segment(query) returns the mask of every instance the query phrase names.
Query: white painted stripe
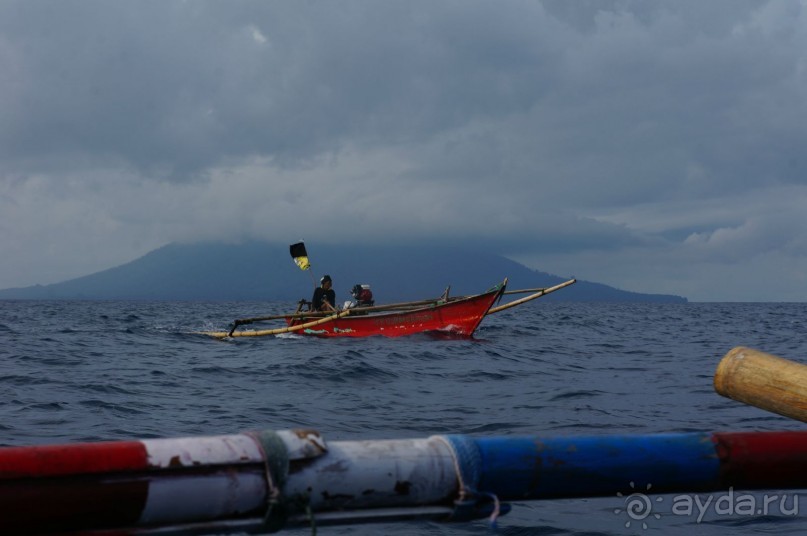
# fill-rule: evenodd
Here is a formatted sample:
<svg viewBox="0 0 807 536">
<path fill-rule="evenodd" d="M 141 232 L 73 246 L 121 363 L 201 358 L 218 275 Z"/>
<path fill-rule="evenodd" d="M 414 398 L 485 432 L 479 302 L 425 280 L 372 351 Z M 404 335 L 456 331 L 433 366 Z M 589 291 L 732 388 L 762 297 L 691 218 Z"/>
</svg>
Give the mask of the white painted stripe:
<svg viewBox="0 0 807 536">
<path fill-rule="evenodd" d="M 453 454 L 445 442 L 433 438 L 393 440 L 328 442 L 328 454 L 313 459 L 289 475 L 284 491 L 287 496 L 301 495 L 310 497 L 312 508 L 316 511 L 343 509 L 375 508 L 432 504 L 456 496 L 458 489 L 458 483 Z"/>
<path fill-rule="evenodd" d="M 262 451 L 254 439 L 244 434 L 231 435 L 166 439 L 154 439 L 142 440 L 148 454 L 149 467 L 162 468 L 190 467 L 197 466 L 231 464 L 258 463 L 264 463 Z"/>
<path fill-rule="evenodd" d="M 139 524 L 172 524 L 207 521 L 252 512 L 263 512 L 267 505 L 267 498 L 265 477 L 262 471 L 252 468 L 246 473 L 243 469 L 237 472 L 231 470 L 204 476 L 180 476 L 164 477 L 150 481 L 147 501 L 139 520 Z"/>
</svg>

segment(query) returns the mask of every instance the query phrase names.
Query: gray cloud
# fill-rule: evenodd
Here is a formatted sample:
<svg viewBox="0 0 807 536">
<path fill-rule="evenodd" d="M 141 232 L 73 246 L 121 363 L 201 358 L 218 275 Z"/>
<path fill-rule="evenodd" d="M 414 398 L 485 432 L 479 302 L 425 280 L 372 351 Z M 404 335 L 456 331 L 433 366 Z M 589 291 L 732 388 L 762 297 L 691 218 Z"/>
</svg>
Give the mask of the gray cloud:
<svg viewBox="0 0 807 536">
<path fill-rule="evenodd" d="M 124 262 L 173 240 L 319 237 L 325 230 L 333 242 L 445 240 L 494 248 L 543 270 L 575 275 L 631 289 L 685 294 L 694 299 L 767 299 L 764 292 L 726 283 L 725 272 L 753 275 L 743 260 L 750 258 L 759 278 L 779 273 L 796 288 L 807 252 L 798 230 L 804 228 L 807 130 L 807 6 L 802 2 L 724 1 L 444 2 L 119 2 L 80 0 L 0 3 L 0 246 L 10 259 L 0 271 L 0 287 L 53 282 Z M 804 285 L 791 299 L 807 300 Z"/>
</svg>

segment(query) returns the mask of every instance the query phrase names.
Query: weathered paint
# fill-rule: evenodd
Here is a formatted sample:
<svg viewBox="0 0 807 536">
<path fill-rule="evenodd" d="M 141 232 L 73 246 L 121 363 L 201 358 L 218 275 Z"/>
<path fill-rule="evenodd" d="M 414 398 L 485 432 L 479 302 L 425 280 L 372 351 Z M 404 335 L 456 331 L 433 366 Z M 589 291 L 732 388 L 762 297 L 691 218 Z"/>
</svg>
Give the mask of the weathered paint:
<svg viewBox="0 0 807 536">
<path fill-rule="evenodd" d="M 712 440 L 721 463 L 720 472 L 721 484 L 725 487 L 731 486 L 748 489 L 789 489 L 802 487 L 807 488 L 807 445 L 805 445 L 805 432 L 796 431 L 758 433 L 754 432 L 724 433 L 714 433 Z"/>
<path fill-rule="evenodd" d="M 244 435 L 226 435 L 224 436 L 200 437 L 169 439 L 151 439 L 141 441 L 148 453 L 148 465 L 153 468 L 188 467 L 204 465 L 224 465 L 244 463 L 262 463 L 263 457 L 260 448 L 251 437 Z"/>
<path fill-rule="evenodd" d="M 255 439 L 245 434 L 223 436 L 96 443 L 0 449 L 0 503 L 3 514 L 0 518 L 0 533 L 36 530 L 45 532 L 195 522 L 265 512 L 268 494 L 264 456 Z M 298 445 L 292 445 L 303 457 L 305 451 Z"/>
<path fill-rule="evenodd" d="M 79 443 L 66 445 L 57 445 L 22 447 L 8 447 L 0 449 L 0 480 L 41 476 L 44 472 L 49 476 L 62 476 L 127 471 L 141 468 L 145 466 L 148 455 L 144 444 L 138 440 L 117 442 Z"/>
<path fill-rule="evenodd" d="M 405 440 L 329 442 L 327 455 L 317 458 L 290 476 L 284 493 L 289 496 L 308 497 L 312 508 L 317 511 L 430 504 L 451 504 L 457 493 L 457 482 L 453 456 L 446 444 L 433 438 Z"/>
<path fill-rule="evenodd" d="M 310 429 L 279 430 L 276 433 L 284 443 L 288 453 L 288 460 L 295 461 L 315 458 L 327 453 L 328 447 L 324 439 L 318 431 Z"/>
<path fill-rule="evenodd" d="M 97 528 L 112 525 L 130 525 L 137 522 L 147 499 L 148 482 L 110 476 L 140 470 L 146 466 L 147 452 L 141 441 L 83 443 L 65 445 L 0 448 L 0 534 L 10 534 L 33 530 L 48 532 L 85 528 Z"/>
<path fill-rule="evenodd" d="M 558 497 L 609 495 L 628 488 L 633 481 L 636 487 L 644 490 L 649 483 L 655 491 L 690 489 L 714 489 L 719 482 L 718 478 L 720 463 L 709 434 L 660 434 L 649 436 L 603 436 L 547 438 L 536 437 L 516 438 L 481 438 L 476 440 L 481 460 L 481 473 L 478 486 L 482 490 L 490 490 L 508 499 L 542 499 Z"/>
<path fill-rule="evenodd" d="M 30 447 L 0 448 L 0 533 L 80 531 L 96 530 L 171 533 L 218 533 L 266 530 L 265 515 L 273 497 L 286 504 L 279 512 L 289 511 L 288 524 L 306 524 L 310 510 L 320 524 L 423 518 L 460 519 L 482 515 L 500 501 L 611 495 L 627 490 L 631 482 L 645 493 L 710 491 L 737 488 L 801 489 L 807 487 L 807 432 L 657 434 L 644 436 L 506 437 L 433 436 L 425 439 L 325 442 L 315 430 L 294 430 L 209 437 Z M 284 483 L 282 490 L 271 487 L 276 482 Z M 283 516 L 273 520 L 282 526 Z"/>
<path fill-rule="evenodd" d="M 267 500 L 267 488 L 263 466 L 254 466 L 249 469 L 244 468 L 237 470 L 221 470 L 207 475 L 178 475 L 171 478 L 161 477 L 148 479 L 148 499 L 136 524 L 140 525 L 154 525 L 184 523 L 206 521 L 234 517 L 251 513 L 256 514 L 265 511 Z"/>
</svg>

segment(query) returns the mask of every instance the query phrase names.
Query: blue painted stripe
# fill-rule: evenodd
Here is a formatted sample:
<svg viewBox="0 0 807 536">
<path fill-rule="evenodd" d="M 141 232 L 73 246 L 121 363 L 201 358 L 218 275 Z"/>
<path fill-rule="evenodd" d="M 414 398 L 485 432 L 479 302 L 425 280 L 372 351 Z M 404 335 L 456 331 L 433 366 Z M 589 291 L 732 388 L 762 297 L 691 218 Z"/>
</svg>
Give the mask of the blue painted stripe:
<svg viewBox="0 0 807 536">
<path fill-rule="evenodd" d="M 482 466 L 482 461 L 476 441 L 472 437 L 454 434 L 441 436 L 451 445 L 457 460 L 463 483 L 468 490 L 475 490 L 479 482 Z"/>
<path fill-rule="evenodd" d="M 474 438 L 481 461 L 478 490 L 496 494 L 502 500 L 536 499 L 558 497 L 609 495 L 619 492 L 646 491 L 649 485 L 653 492 L 686 490 L 691 491 L 714 489 L 719 483 L 720 464 L 710 433 L 686 433 L 678 434 L 542 438 L 538 436 Z"/>
</svg>

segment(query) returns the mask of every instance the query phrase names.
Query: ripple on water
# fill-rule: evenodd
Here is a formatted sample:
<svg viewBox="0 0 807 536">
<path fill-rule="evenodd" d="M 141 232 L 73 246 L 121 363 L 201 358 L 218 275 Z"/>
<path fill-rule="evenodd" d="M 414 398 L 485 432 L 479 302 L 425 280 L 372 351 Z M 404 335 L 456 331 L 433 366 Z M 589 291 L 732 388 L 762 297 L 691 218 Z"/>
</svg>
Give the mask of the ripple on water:
<svg viewBox="0 0 807 536">
<path fill-rule="evenodd" d="M 486 318 L 475 340 L 420 336 L 395 339 L 323 340 L 294 335 L 223 342 L 185 333 L 224 326 L 234 318 L 251 316 L 251 311 L 286 310 L 293 304 L 81 302 L 0 302 L 3 366 L 0 384 L 5 394 L 0 409 L 0 442 L 13 445 L 95 440 L 170 437 L 298 427 L 319 429 L 327 441 L 423 437 L 433 434 L 464 433 L 485 436 L 537 434 L 544 437 L 687 431 L 798 429 L 799 423 L 717 396 L 711 379 L 718 360 L 734 346 L 745 345 L 796 360 L 807 354 L 807 304 L 689 304 L 685 306 L 548 303 L 523 308 L 515 315 Z M 612 512 L 623 503 L 580 500 L 517 503 L 513 512 L 499 522 L 503 534 L 623 534 L 625 520 Z M 733 535 L 745 536 L 762 532 L 804 534 L 807 521 L 758 516 L 753 523 L 740 519 L 705 524 L 662 518 L 656 531 L 667 534 L 719 536 L 730 526 Z M 334 534 L 476 534 L 483 523 L 441 525 L 405 524 L 334 528 Z"/>
</svg>

